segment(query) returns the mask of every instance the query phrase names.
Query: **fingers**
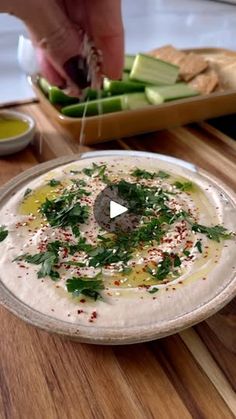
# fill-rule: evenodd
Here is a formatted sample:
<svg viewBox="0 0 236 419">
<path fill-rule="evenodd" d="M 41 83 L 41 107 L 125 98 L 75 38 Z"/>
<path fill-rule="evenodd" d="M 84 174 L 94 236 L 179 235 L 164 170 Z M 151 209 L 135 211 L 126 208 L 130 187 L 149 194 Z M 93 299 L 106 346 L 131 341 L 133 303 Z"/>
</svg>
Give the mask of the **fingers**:
<svg viewBox="0 0 236 419">
<path fill-rule="evenodd" d="M 71 20 L 83 28 L 94 42 L 95 46 L 102 51 L 103 59 L 103 73 L 107 76 L 114 79 L 121 77 L 123 67 L 124 51 L 124 37 L 121 10 L 121 4 L 120 0 L 65 0 L 66 10 Z"/>
<path fill-rule="evenodd" d="M 97 48 L 101 48 L 103 55 L 103 71 L 108 77 L 116 79 L 121 77 L 123 68 L 124 52 L 124 35 L 121 10 L 121 4 L 120 0 L 93 0 L 92 2 L 88 0 L 89 7 L 89 11 L 88 11 L 91 34 Z"/>
<path fill-rule="evenodd" d="M 41 71 L 42 75 L 46 78 L 51 85 L 55 85 L 62 88 L 64 87 L 65 82 L 64 78 L 60 76 L 60 75 L 53 66 L 48 59 L 44 51 L 39 48 L 38 47 L 36 52 L 37 56 L 37 59 L 40 66 Z"/>
<path fill-rule="evenodd" d="M 29 10 L 23 12 L 23 16 L 21 16 L 27 25 L 32 35 L 34 43 L 38 51 L 38 55 L 43 74 L 56 84 L 67 84 L 75 94 L 79 94 L 80 90 L 77 84 L 78 79 L 74 80 L 72 75 L 67 72 L 64 64 L 70 59 L 81 54 L 82 42 L 82 34 L 69 19 L 56 0 L 43 0 L 39 1 L 29 0 Z"/>
</svg>

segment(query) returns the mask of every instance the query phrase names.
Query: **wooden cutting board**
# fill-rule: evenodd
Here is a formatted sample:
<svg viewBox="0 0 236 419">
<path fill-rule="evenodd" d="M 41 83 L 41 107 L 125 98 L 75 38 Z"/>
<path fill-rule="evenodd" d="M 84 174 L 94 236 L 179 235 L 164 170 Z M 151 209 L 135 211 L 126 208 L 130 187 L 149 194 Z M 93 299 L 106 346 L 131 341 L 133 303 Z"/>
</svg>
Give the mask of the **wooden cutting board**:
<svg viewBox="0 0 236 419">
<path fill-rule="evenodd" d="M 106 418 L 207 418 L 211 419 L 234 418 L 236 414 L 236 303 L 233 301 L 219 313 L 207 321 L 176 335 L 153 342 L 125 347 L 105 347 L 91 346 L 64 340 L 57 336 L 50 335 L 25 324 L 1 307 L 0 372 L 0 418 L 42 419 Z M 204 123 L 127 139 L 122 139 L 91 148 L 81 146 L 56 130 L 49 120 L 40 110 L 36 103 L 17 108 L 32 115 L 37 120 L 38 130 L 34 144 L 19 154 L 0 159 L 0 183 L 2 184 L 24 170 L 49 159 L 91 149 L 129 149 L 149 151 L 167 154 L 195 163 L 220 178 L 234 190 L 236 186 L 236 142 L 208 125 Z"/>
</svg>

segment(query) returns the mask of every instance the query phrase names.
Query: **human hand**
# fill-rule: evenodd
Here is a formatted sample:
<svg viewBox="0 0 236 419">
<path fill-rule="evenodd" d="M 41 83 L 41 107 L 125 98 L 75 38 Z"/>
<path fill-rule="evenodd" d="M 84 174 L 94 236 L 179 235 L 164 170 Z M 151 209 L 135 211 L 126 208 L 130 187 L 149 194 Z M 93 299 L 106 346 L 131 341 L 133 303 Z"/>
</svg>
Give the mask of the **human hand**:
<svg viewBox="0 0 236 419">
<path fill-rule="evenodd" d="M 105 75 L 113 79 L 119 78 L 122 72 L 124 49 L 123 32 L 120 0 L 40 0 L 40 2 L 35 0 L 0 0 L 0 11 L 2 3 L 6 2 L 8 10 L 3 10 L 11 13 L 22 19 L 26 24 L 29 30 L 36 49 L 42 73 L 50 83 L 63 87 L 67 86 L 74 95 L 79 93 L 78 85 L 79 81 L 74 67 L 75 63 L 71 58 L 82 54 L 84 32 L 93 41 L 95 48 L 101 51 L 102 55 L 101 72 Z"/>
</svg>

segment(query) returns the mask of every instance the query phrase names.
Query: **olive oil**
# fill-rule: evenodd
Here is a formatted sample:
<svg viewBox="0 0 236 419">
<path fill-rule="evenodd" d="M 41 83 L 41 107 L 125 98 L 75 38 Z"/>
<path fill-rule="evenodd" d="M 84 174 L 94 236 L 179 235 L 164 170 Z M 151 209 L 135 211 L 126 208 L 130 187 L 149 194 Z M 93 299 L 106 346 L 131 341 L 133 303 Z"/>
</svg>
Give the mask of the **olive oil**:
<svg viewBox="0 0 236 419">
<path fill-rule="evenodd" d="M 28 130 L 29 126 L 28 122 L 20 119 L 3 117 L 0 116 L 0 141 L 7 140 L 22 134 Z"/>
</svg>

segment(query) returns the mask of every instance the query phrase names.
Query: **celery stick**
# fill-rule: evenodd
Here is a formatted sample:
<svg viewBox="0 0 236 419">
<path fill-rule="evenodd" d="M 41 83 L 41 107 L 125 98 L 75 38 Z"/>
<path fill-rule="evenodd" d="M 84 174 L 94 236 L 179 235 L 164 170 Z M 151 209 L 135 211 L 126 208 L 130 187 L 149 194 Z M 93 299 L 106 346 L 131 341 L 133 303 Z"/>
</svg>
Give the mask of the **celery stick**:
<svg viewBox="0 0 236 419">
<path fill-rule="evenodd" d="M 126 54 L 125 56 L 124 65 L 124 71 L 126 72 L 130 72 L 133 65 L 133 63 L 135 59 L 135 55 Z"/>
<path fill-rule="evenodd" d="M 170 85 L 174 84 L 177 80 L 178 75 L 179 71 L 179 67 L 158 59 L 154 57 L 142 54 L 138 54 L 135 59 L 131 71 L 130 76 L 130 80 L 134 80 L 158 85 Z"/>
<path fill-rule="evenodd" d="M 152 86 L 146 87 L 145 91 L 147 98 L 152 104 L 157 105 L 164 102 L 165 101 L 169 101 L 183 98 L 195 96 L 199 94 L 198 92 L 188 85 L 184 83 L 177 83 L 177 84 L 170 86 Z"/>
<path fill-rule="evenodd" d="M 81 117 L 85 114 L 87 116 L 91 116 L 100 114 L 110 113 L 122 110 L 123 108 L 122 100 L 122 96 L 115 96 L 113 97 L 104 98 L 99 100 L 93 100 L 73 105 L 67 106 L 61 109 L 62 114 L 72 117 Z"/>
<path fill-rule="evenodd" d="M 114 80 L 110 80 L 106 78 L 104 80 L 104 85 L 103 87 L 106 92 L 108 92 L 112 95 L 117 95 L 125 93 L 136 92 L 141 92 L 145 90 L 146 85 L 145 83 L 130 81 L 126 81 L 120 80 L 122 81 Z"/>
<path fill-rule="evenodd" d="M 123 110 L 127 110 L 128 109 L 132 110 L 145 107 L 148 106 L 150 106 L 150 103 L 148 101 L 144 92 L 140 92 L 138 93 L 134 93 L 124 94 L 123 97 L 122 101 L 123 105 Z"/>
</svg>

